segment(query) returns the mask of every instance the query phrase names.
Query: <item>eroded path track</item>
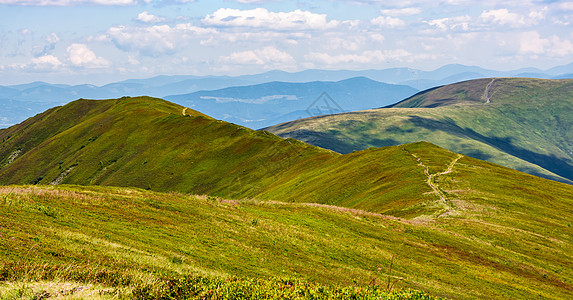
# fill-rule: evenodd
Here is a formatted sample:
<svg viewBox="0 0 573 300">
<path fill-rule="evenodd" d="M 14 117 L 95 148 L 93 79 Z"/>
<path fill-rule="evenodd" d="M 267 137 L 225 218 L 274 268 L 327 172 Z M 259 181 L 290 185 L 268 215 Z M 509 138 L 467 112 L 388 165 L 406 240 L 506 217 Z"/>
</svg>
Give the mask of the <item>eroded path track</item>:
<svg viewBox="0 0 573 300">
<path fill-rule="evenodd" d="M 431 187 L 433 191 L 439 195 L 441 202 L 446 206 L 446 212 L 445 212 L 439 216 L 443 216 L 448 214 L 452 211 L 453 206 L 443 191 L 439 187 L 437 183 L 435 182 L 435 178 L 452 172 L 455 165 L 459 159 L 464 156 L 461 154 L 457 154 L 457 157 L 451 161 L 446 170 L 442 172 L 431 174 L 428 166 L 424 164 L 420 157 L 413 153 L 405 149 L 406 152 L 417 160 L 419 166 L 423 167 L 424 173 L 427 177 L 427 184 Z"/>
<path fill-rule="evenodd" d="M 483 97 L 486 102 L 484 103 L 488 104 L 491 103 L 489 95 L 490 90 L 495 80 L 496 79 L 492 79 L 490 83 L 486 86 Z"/>
</svg>

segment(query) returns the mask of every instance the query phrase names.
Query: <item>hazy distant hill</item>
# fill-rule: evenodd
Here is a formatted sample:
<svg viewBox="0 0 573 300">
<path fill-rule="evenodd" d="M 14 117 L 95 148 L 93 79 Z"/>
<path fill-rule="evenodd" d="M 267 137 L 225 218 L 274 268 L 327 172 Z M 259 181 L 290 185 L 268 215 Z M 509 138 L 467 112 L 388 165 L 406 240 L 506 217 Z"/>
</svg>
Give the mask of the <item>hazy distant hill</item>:
<svg viewBox="0 0 573 300">
<path fill-rule="evenodd" d="M 298 83 L 274 82 L 242 87 L 233 87 L 212 91 L 202 91 L 184 95 L 168 96 L 164 99 L 196 109 L 216 118 L 251 128 L 256 129 L 292 120 L 314 116 L 367 109 L 389 105 L 414 94 L 418 91 L 408 86 L 393 85 L 382 83 L 362 77 L 358 77 L 335 82 L 319 82 Z"/>
<path fill-rule="evenodd" d="M 573 64 L 556 67 L 545 71 L 532 68 L 503 72 L 456 64 L 450 64 L 432 71 L 425 71 L 408 68 L 395 68 L 379 70 L 350 71 L 346 70 L 308 70 L 292 73 L 281 71 L 271 71 L 260 74 L 237 76 L 197 76 L 189 75 L 157 76 L 152 78 L 134 79 L 111 83 L 103 86 L 98 86 L 87 84 L 77 85 L 55 84 L 39 82 L 10 86 L 0 86 L 0 99 L 23 102 L 44 103 L 49 104 L 36 106 L 23 103 L 19 106 L 11 106 L 10 110 L 0 110 L 0 123 L 7 124 L 15 124 L 42 111 L 47 107 L 64 104 L 80 98 L 93 99 L 106 99 L 127 96 L 139 96 L 144 95 L 164 98 L 169 95 L 187 94 L 199 91 L 215 90 L 230 87 L 247 86 L 277 81 L 295 83 L 304 83 L 318 81 L 339 81 L 357 77 L 364 77 L 377 81 L 391 84 L 408 85 L 418 90 L 454 83 L 463 80 L 491 77 L 522 77 L 551 78 L 560 79 L 573 78 Z M 302 115 L 298 112 L 289 116 L 290 120 L 298 118 Z"/>
<path fill-rule="evenodd" d="M 498 78 L 473 80 L 427 90 L 387 108 L 305 119 L 274 126 L 266 129 L 283 137 L 290 137 L 343 153 L 374 147 L 394 145 L 422 140 L 428 141 L 450 150 L 510 167 L 524 172 L 571 183 L 573 179 L 573 112 L 573 80 L 555 80 Z"/>
</svg>

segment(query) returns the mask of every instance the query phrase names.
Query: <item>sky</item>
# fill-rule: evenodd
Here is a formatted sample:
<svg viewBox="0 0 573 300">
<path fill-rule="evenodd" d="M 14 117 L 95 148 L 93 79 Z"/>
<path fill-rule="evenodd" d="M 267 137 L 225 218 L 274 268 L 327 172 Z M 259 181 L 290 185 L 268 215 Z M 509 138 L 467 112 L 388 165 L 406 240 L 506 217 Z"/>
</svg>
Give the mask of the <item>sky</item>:
<svg viewBox="0 0 573 300">
<path fill-rule="evenodd" d="M 146 78 L 158 75 L 235 75 L 252 74 L 275 70 L 293 72 L 307 69 L 348 70 L 383 69 L 397 67 L 431 70 L 447 64 L 456 63 L 504 71 L 532 67 L 544 69 L 573 62 L 573 1 L 531 0 L 480 1 L 468 0 L 407 0 L 397 1 L 375 0 L 316 0 L 312 1 L 250 0 L 0 0 L 0 86 L 37 81 L 74 84 L 102 84 L 130 78 Z"/>
</svg>

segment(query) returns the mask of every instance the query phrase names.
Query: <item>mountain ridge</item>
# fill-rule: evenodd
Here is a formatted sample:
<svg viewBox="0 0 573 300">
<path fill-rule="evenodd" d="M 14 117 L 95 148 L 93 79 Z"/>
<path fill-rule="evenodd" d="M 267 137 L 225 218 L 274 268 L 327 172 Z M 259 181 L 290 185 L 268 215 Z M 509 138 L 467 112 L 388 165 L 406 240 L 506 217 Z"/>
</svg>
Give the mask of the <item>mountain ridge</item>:
<svg viewBox="0 0 573 300">
<path fill-rule="evenodd" d="M 131 186 L 159 191 L 180 191 L 234 198 L 286 199 L 299 202 L 312 202 L 346 206 L 401 215 L 439 214 L 445 208 L 440 205 L 430 209 L 419 205 L 420 201 L 435 201 L 435 197 L 424 193 L 432 191 L 418 165 L 402 147 L 413 147 L 441 153 L 440 164 L 446 166 L 455 158 L 455 154 L 428 143 L 422 143 L 367 150 L 343 155 L 291 139 L 283 139 L 264 131 L 255 131 L 233 124 L 217 120 L 185 107 L 159 99 L 145 97 L 125 98 L 110 100 L 79 100 L 62 107 L 51 109 L 18 125 L 0 131 L 0 184 L 66 184 Z M 380 174 L 380 181 L 374 180 L 358 185 L 351 180 L 357 174 Z M 336 182 L 335 186 L 325 189 L 331 182 Z M 381 178 L 395 178 L 390 183 Z"/>
<path fill-rule="evenodd" d="M 455 151 L 474 157 L 487 160 L 540 176 L 570 183 L 573 178 L 572 131 L 573 121 L 567 112 L 573 110 L 573 80 L 556 80 L 497 78 L 472 80 L 426 90 L 400 102 L 381 109 L 305 119 L 273 126 L 265 129 L 284 137 L 295 138 L 342 153 L 346 153 L 374 146 L 385 146 L 422 140 L 429 141 Z"/>
<path fill-rule="evenodd" d="M 311 162 L 316 167 L 328 168 L 328 164 L 338 160 L 339 154 L 292 140 L 284 140 L 269 133 L 250 130 L 240 126 L 216 120 L 194 111 L 159 99 L 140 97 L 111 100 L 79 100 L 62 107 L 50 110 L 19 125 L 0 131 L 1 146 L 0 179 L 1 184 L 30 183 L 43 184 L 58 183 L 132 186 L 162 191 L 176 190 L 184 192 L 205 193 L 234 198 L 252 197 L 266 193 L 274 196 L 287 194 L 292 185 L 268 188 L 282 179 L 289 180 L 299 178 L 301 172 L 313 178 L 322 178 L 305 165 Z M 392 201 L 390 195 L 378 197 L 379 202 Z M 330 201 L 325 193 L 317 201 Z M 357 196 L 366 192 L 366 187 L 357 191 Z M 418 172 L 413 166 L 405 174 Z M 340 189 L 332 192 L 338 193 L 347 185 L 342 183 Z M 312 194 L 297 200 L 311 199 Z M 140 128 L 156 128 L 152 130 L 137 130 Z M 351 170 L 362 167 L 356 164 Z"/>
</svg>

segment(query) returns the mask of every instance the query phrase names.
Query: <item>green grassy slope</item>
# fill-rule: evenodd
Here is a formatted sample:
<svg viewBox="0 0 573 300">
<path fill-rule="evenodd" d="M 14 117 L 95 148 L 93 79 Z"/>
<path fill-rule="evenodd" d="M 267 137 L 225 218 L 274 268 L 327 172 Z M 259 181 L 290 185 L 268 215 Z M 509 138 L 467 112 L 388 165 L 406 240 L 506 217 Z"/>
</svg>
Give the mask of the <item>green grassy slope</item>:
<svg viewBox="0 0 573 300">
<path fill-rule="evenodd" d="M 453 151 L 506 166 L 535 175 L 571 183 L 573 178 L 573 113 L 573 80 L 550 80 L 506 78 L 467 81 L 433 89 L 420 93 L 389 108 L 304 119 L 267 128 L 271 132 L 283 137 L 290 137 L 342 153 L 368 148 L 408 143 L 424 140 Z"/>
<path fill-rule="evenodd" d="M 0 236 L 0 254 L 3 264 L 0 274 L 4 280 L 20 280 L 38 278 L 49 280 L 86 281 L 138 290 L 147 285 L 156 286 L 158 278 L 188 274 L 210 278 L 233 276 L 252 278 L 298 278 L 310 283 L 350 285 L 365 288 L 374 278 L 381 290 L 386 288 L 388 278 L 398 289 L 411 288 L 424 290 L 434 295 L 458 298 L 544 298 L 565 299 L 573 296 L 573 203 L 571 186 L 539 178 L 485 162 L 443 151 L 426 143 L 404 145 L 400 150 L 423 175 L 426 167 L 432 183 L 440 192 L 430 192 L 424 205 L 441 207 L 441 216 L 419 216 L 415 218 L 397 218 L 357 210 L 317 204 L 247 200 L 237 201 L 172 193 L 161 193 L 129 188 L 64 186 L 8 186 L 0 188 Z"/>
<path fill-rule="evenodd" d="M 378 212 L 399 211 L 417 203 L 425 197 L 412 197 L 411 191 L 429 191 L 416 167 L 405 161 L 400 149 L 372 151 L 358 156 L 345 156 L 291 139 L 285 140 L 267 132 L 254 131 L 243 127 L 209 118 L 191 110 L 159 99 L 143 97 L 101 101 L 81 100 L 56 109 L 0 132 L 0 161 L 3 166 L 0 170 L 0 184 L 64 184 L 129 186 L 160 191 L 175 191 L 214 195 L 237 199 L 252 197 L 270 200 L 287 198 L 291 201 L 324 203 L 363 208 Z M 357 185 L 354 178 L 358 175 L 375 178 Z M 344 172 L 332 171 L 331 166 L 343 168 Z M 325 189 L 335 181 L 336 187 Z M 82 116 L 75 119 L 68 116 Z"/>
<path fill-rule="evenodd" d="M 228 123 L 215 120 L 194 111 L 160 99 L 142 97 L 100 101 L 81 100 L 28 120 L 24 123 L 1 131 L 0 157 L 2 157 L 0 176 L 2 183 L 66 183 L 132 186 L 157 190 L 171 190 L 192 191 L 197 193 L 216 192 L 230 196 L 230 191 L 241 192 L 239 185 L 250 184 L 249 180 L 258 180 L 275 171 L 273 167 L 261 168 L 261 163 L 288 155 L 299 161 L 298 154 L 330 157 L 336 154 L 292 140 L 286 141 L 271 134 L 254 131 Z M 234 176 L 240 173 L 249 173 L 242 178 L 243 182 L 236 182 Z M 8 164 L 10 155 L 18 153 L 14 160 Z M 61 120 L 66 121 L 64 126 L 58 126 Z M 72 116 L 70 121 L 63 119 Z"/>
<path fill-rule="evenodd" d="M 325 285 L 356 285 L 358 290 L 366 288 L 374 277 L 380 281 L 380 292 L 387 289 L 381 282 L 387 276 L 377 271 L 378 265 L 388 266 L 391 253 L 386 249 L 387 239 L 398 242 L 403 239 L 397 235 L 406 225 L 379 216 L 327 207 L 280 203 L 264 203 L 253 201 L 233 201 L 173 193 L 161 194 L 148 191 L 122 188 L 63 186 L 59 187 L 39 186 L 12 186 L 0 188 L 1 225 L 0 256 L 0 280 L 30 280 L 65 281 L 94 283 L 131 289 L 158 288 L 160 279 L 191 275 L 214 279 L 235 276 L 241 278 L 294 278 Z M 289 290 L 286 280 L 275 289 Z M 414 286 L 409 282 L 395 287 L 401 289 Z M 404 267 L 397 267 L 392 276 L 400 276 L 397 270 Z M 187 287 L 187 289 L 200 289 L 201 285 Z"/>
<path fill-rule="evenodd" d="M 0 281 L 25 282 L 32 279 L 97 283 L 139 293 L 172 288 L 183 282 L 160 281 L 165 276 L 178 279 L 180 275 L 253 278 L 295 277 L 311 283 L 314 290 L 331 290 L 330 284 L 351 285 L 365 293 L 372 280 L 384 291 L 388 279 L 398 287 L 421 289 L 440 296 L 460 298 L 571 298 L 573 294 L 573 186 L 544 179 L 442 149 L 426 142 L 359 151 L 344 155 L 209 118 L 191 110 L 157 99 L 143 97 L 101 101 L 80 101 L 47 112 L 22 124 L 0 132 L 3 167 L 0 171 L 2 183 L 40 183 L 34 185 L 0 187 Z M 212 195 L 259 199 L 242 201 L 217 199 Z M 191 196 L 180 192 L 206 193 L 212 196 Z M 113 187 L 109 185 L 134 186 L 142 189 Z M 279 290 L 291 287 L 278 281 Z M 48 184 L 81 184 L 53 186 Z"/>
</svg>

